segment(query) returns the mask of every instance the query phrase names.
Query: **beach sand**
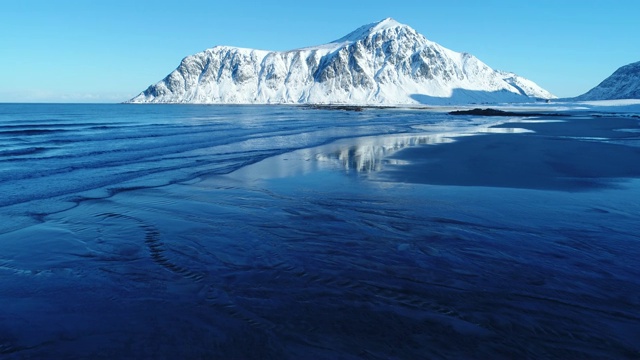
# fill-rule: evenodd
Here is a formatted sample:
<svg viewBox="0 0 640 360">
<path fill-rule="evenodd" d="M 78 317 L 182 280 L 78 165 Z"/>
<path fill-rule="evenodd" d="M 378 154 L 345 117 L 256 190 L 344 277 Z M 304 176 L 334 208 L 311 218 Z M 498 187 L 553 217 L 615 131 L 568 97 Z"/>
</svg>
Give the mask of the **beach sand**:
<svg viewBox="0 0 640 360">
<path fill-rule="evenodd" d="M 542 119 L 498 125 L 494 128 L 520 128 L 534 131 L 523 133 L 494 133 L 456 138 L 455 142 L 433 146 L 423 146 L 407 148 L 393 155 L 391 159 L 402 160 L 410 165 L 389 165 L 378 178 L 388 181 L 440 185 L 480 186 L 535 189 L 578 191 L 598 188 L 619 186 L 621 180 L 640 176 L 640 120 L 633 117 L 563 117 L 561 122 L 556 118 Z"/>
<path fill-rule="evenodd" d="M 568 116 L 561 122 L 514 122 L 494 127 L 488 134 L 450 133 L 395 133 L 370 137 L 351 138 L 270 157 L 229 174 L 210 176 L 163 186 L 147 181 L 145 187 L 69 199 L 76 202 L 66 210 L 32 215 L 39 220 L 0 235 L 0 302 L 0 358 L 5 359 L 46 358 L 142 358 L 318 359 L 399 358 L 507 359 L 524 358 L 640 358 L 639 241 L 640 228 L 638 119 L 629 117 L 596 118 Z M 526 128 L 535 132 L 523 133 L 512 128 Z"/>
</svg>

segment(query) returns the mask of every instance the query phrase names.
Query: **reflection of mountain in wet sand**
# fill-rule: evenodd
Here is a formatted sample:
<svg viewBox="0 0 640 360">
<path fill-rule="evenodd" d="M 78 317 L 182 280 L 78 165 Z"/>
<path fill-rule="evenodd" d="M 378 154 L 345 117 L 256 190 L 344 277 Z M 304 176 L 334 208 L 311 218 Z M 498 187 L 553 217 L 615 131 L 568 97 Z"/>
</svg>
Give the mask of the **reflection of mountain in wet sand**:
<svg viewBox="0 0 640 360">
<path fill-rule="evenodd" d="M 258 163 L 247 166 L 233 173 L 230 177 L 249 179 L 257 179 L 278 178 L 309 174 L 317 171 L 343 169 L 347 172 L 356 172 L 367 173 L 381 171 L 385 164 L 400 165 L 407 165 L 409 161 L 391 158 L 393 154 L 403 149 L 424 145 L 433 145 L 450 143 L 456 141 L 455 138 L 488 133 L 516 133 L 529 132 L 531 131 L 519 128 L 497 128 L 490 125 L 481 125 L 483 126 L 472 127 L 460 132 L 455 132 L 450 129 L 437 133 L 406 134 L 400 135 L 385 135 L 345 139 L 318 147 L 303 149 L 266 159 Z M 424 130 L 433 130 L 433 128 L 425 127 Z"/>
<path fill-rule="evenodd" d="M 353 170 L 359 172 L 366 172 L 381 171 L 384 164 L 390 164 L 399 165 L 408 164 L 408 162 L 403 160 L 389 158 L 389 156 L 405 148 L 423 145 L 434 145 L 454 142 L 454 137 L 466 136 L 485 133 L 518 133 L 529 132 L 531 131 L 519 128 L 497 128 L 486 126 L 482 126 L 469 133 L 449 133 L 396 136 L 389 137 L 385 136 L 379 137 L 357 139 L 355 145 L 344 147 L 332 152 L 321 153 L 315 154 L 315 159 L 319 161 L 338 161 L 347 172 Z"/>
<path fill-rule="evenodd" d="M 400 150 L 411 146 L 441 144 L 453 141 L 449 135 L 437 134 L 437 135 L 393 137 L 372 138 L 366 139 L 360 139 L 356 145 L 341 148 L 333 152 L 316 154 L 315 159 L 319 161 L 339 161 L 343 167 L 347 172 L 353 170 L 360 172 L 364 172 L 381 171 L 383 163 L 401 164 L 405 161 L 389 159 L 387 157 Z"/>
</svg>

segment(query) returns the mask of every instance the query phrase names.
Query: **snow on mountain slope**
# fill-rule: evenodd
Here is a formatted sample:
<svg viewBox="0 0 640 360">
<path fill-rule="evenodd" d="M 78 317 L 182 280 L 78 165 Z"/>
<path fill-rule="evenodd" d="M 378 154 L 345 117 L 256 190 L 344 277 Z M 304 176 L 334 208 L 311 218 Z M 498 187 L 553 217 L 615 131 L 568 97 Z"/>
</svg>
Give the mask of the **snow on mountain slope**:
<svg viewBox="0 0 640 360">
<path fill-rule="evenodd" d="M 598 85 L 584 94 L 573 99 L 583 101 L 598 100 L 634 99 L 640 99 L 640 62 L 636 62 L 621 67 Z"/>
<path fill-rule="evenodd" d="M 521 94 L 526 96 L 543 99 L 553 99 L 557 97 L 546 90 L 540 87 L 532 81 L 522 77 L 510 72 L 498 71 L 502 76 L 504 81 L 516 88 Z"/>
<path fill-rule="evenodd" d="M 129 101 L 135 103 L 223 103 L 246 104 L 288 103 L 393 105 L 406 104 L 449 104 L 491 102 L 515 102 L 530 101 L 534 98 L 553 98 L 551 94 L 530 81 L 514 74 L 495 71 L 472 55 L 449 50 L 427 39 L 410 27 L 389 18 L 379 22 L 363 26 L 342 38 L 327 44 L 282 52 L 255 50 L 224 46 L 218 46 L 184 58 L 178 68 L 161 81 Z"/>
</svg>

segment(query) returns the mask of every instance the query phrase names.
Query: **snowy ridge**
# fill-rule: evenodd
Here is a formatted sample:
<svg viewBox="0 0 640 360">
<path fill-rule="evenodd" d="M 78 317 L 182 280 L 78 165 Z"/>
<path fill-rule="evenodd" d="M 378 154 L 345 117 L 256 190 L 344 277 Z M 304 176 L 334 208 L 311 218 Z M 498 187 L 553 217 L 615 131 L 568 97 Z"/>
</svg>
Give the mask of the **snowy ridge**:
<svg viewBox="0 0 640 360">
<path fill-rule="evenodd" d="M 602 100 L 633 99 L 640 99 L 640 62 L 636 62 L 620 67 L 614 73 L 588 92 L 573 99 L 581 101 Z"/>
<path fill-rule="evenodd" d="M 502 76 L 504 81 L 516 88 L 521 94 L 531 97 L 543 99 L 553 99 L 557 97 L 546 90 L 540 87 L 532 81 L 522 77 L 510 72 L 498 71 Z"/>
<path fill-rule="evenodd" d="M 178 68 L 161 81 L 129 101 L 135 103 L 170 103 L 289 104 L 307 103 L 320 104 L 360 104 L 371 105 L 493 103 L 530 101 L 534 98 L 548 99 L 555 97 L 531 81 L 510 73 L 495 71 L 472 55 L 449 50 L 427 39 L 410 27 L 389 18 L 379 22 L 363 26 L 344 37 L 327 44 L 282 52 L 255 50 L 224 46 L 218 46 L 184 58 Z"/>
</svg>

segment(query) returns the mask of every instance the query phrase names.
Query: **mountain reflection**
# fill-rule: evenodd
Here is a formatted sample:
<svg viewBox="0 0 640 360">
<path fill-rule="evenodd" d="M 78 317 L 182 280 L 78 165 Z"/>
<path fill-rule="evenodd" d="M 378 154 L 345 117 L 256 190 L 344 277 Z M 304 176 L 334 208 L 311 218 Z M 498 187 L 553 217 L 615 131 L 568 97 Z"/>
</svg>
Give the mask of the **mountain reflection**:
<svg viewBox="0 0 640 360">
<path fill-rule="evenodd" d="M 322 171 L 333 171 L 337 170 L 356 173 L 356 172 L 367 173 L 381 170 L 384 164 L 406 164 L 405 161 L 389 158 L 394 153 L 402 149 L 413 146 L 448 143 L 454 141 L 451 137 L 463 135 L 458 133 L 440 133 L 438 134 L 415 134 L 389 135 L 344 139 L 328 144 L 317 147 L 302 149 L 266 159 L 257 163 L 242 168 L 229 175 L 230 177 L 251 180 L 299 176 Z"/>
<path fill-rule="evenodd" d="M 408 162 L 390 157 L 395 153 L 408 147 L 449 143 L 454 142 L 456 137 L 477 135 L 484 133 L 511 133 L 528 132 L 528 130 L 513 128 L 493 128 L 491 124 L 467 129 L 461 132 L 450 132 L 386 135 L 344 139 L 328 144 L 311 148 L 302 149 L 272 157 L 240 169 L 234 172 L 231 177 L 249 180 L 290 177 L 304 175 L 320 171 L 333 170 L 340 170 L 349 173 L 369 173 L 382 170 L 385 164 L 402 165 Z"/>
<path fill-rule="evenodd" d="M 343 147 L 333 151 L 325 153 L 315 153 L 315 160 L 322 162 L 337 162 L 346 171 L 367 172 L 380 171 L 384 163 L 401 164 L 401 160 L 390 159 L 389 156 L 402 149 L 413 146 L 439 144 L 452 142 L 450 135 L 438 134 L 431 134 L 427 135 L 412 135 L 388 137 L 381 137 L 357 139 L 357 143 L 351 146 Z"/>
</svg>

